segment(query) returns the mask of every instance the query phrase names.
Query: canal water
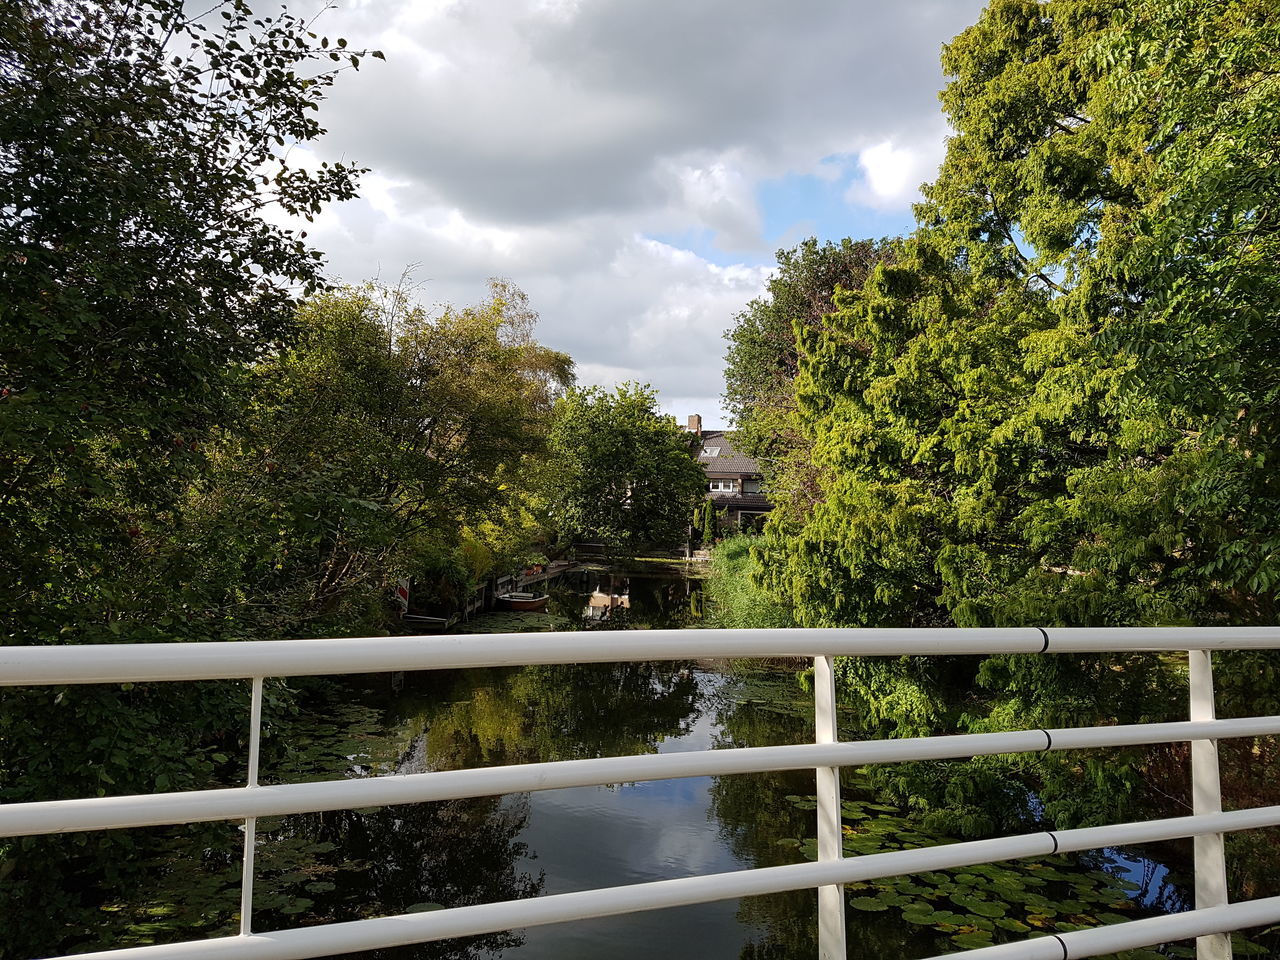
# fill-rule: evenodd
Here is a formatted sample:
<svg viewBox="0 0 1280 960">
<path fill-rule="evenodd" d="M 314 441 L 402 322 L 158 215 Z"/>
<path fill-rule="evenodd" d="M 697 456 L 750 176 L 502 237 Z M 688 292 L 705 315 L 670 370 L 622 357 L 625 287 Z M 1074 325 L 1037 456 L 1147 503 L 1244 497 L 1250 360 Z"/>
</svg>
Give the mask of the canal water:
<svg viewBox="0 0 1280 960">
<path fill-rule="evenodd" d="M 302 889 L 310 903 L 298 917 L 263 915 L 259 928 L 501 900 L 805 861 L 814 834 L 811 771 L 701 778 L 560 790 L 378 811 L 290 818 L 267 828 L 268 844 L 298 839 L 334 845 L 321 859 L 331 879 Z M 307 711 L 295 718 L 295 738 L 310 745 L 279 780 L 332 776 L 335 756 L 351 775 L 383 775 L 602 756 L 785 744 L 812 740 L 812 700 L 796 676 L 803 666 L 683 662 L 552 666 L 411 675 L 393 692 L 384 678 L 371 679 L 353 710 L 367 709 L 368 739 L 325 749 Z M 931 882 L 952 893 L 888 884 L 855 890 L 849 915 L 850 955 L 905 960 L 1052 929 L 1060 912 L 1091 923 L 1104 907 L 1110 921 L 1183 905 L 1183 895 L 1160 864 L 1114 850 L 991 872 L 935 874 Z M 493 956 L 516 960 L 770 958 L 815 957 L 816 895 L 799 892 L 541 927 L 458 942 L 414 946 L 378 954 L 395 960 Z M 549 608 L 543 613 L 493 613 L 474 619 L 463 628 L 475 632 L 697 626 L 702 610 L 698 581 L 665 571 L 588 569 L 549 582 Z M 868 791 L 846 806 L 846 816 L 880 849 L 874 827 L 895 835 L 918 829 Z M 316 874 L 293 863 L 273 871 L 267 854 L 260 897 L 296 909 L 298 880 Z M 1017 900 L 1008 883 L 1037 899 L 996 918 L 990 897 Z M 900 909 L 904 898 L 934 905 L 926 923 Z M 321 692 L 316 704 L 322 713 L 331 697 Z M 939 837 L 915 835 L 917 843 L 941 842 Z"/>
<path fill-rule="evenodd" d="M 604 786 L 259 820 L 254 930 L 269 930 L 804 861 L 813 852 L 812 772 L 798 772 Z M 693 662 L 571 665 L 296 681 L 287 709 L 266 708 L 263 783 L 375 776 L 616 755 L 774 745 L 812 740 L 812 701 L 796 675 L 802 664 L 749 665 Z M 1057 921 L 1113 922 L 1154 911 L 1185 908 L 1185 896 L 1163 865 L 1113 850 L 1081 856 L 904 878 L 850 890 L 849 955 L 908 960 L 1053 929 Z M 816 894 L 797 892 L 544 927 L 361 954 L 391 960 L 500 957 L 512 960 L 810 958 L 816 955 Z M 69 931 L 46 952 L 234 934 L 239 893 L 239 835 L 234 826 L 220 824 L 140 833 L 139 852 L 154 864 L 155 889 L 108 906 L 101 929 L 78 937 Z M 551 600 L 545 613 L 488 613 L 465 625 L 474 632 L 698 625 L 702 608 L 698 582 L 662 569 L 619 573 L 601 569 L 576 572 L 548 584 Z M 877 799 L 855 776 L 845 808 L 852 854 L 941 841 Z"/>
</svg>

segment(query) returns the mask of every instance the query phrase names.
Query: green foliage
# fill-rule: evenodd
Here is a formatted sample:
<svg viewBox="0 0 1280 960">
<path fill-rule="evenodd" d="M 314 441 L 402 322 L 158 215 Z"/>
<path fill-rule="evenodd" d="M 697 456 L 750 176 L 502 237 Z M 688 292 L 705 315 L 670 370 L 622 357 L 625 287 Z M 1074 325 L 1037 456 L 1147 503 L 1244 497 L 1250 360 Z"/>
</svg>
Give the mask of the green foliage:
<svg viewBox="0 0 1280 960">
<path fill-rule="evenodd" d="M 717 540 L 717 527 L 715 507 L 711 500 L 707 499 L 702 503 L 700 513 L 700 534 L 702 542 L 707 549 L 711 549 Z"/>
<path fill-rule="evenodd" d="M 793 386 L 799 362 L 795 329 L 809 330 L 819 328 L 834 308 L 833 298 L 838 289 L 858 289 L 876 263 L 893 260 L 894 248 L 890 241 L 850 241 L 820 243 L 811 237 L 794 248 L 777 252 L 777 271 L 768 282 L 766 295 L 750 302 L 734 320 L 734 326 L 724 337 L 730 343 L 726 352 L 724 401 L 735 422 L 734 444 L 772 471 L 780 458 L 795 459 L 796 448 L 805 444 L 794 420 L 795 404 Z"/>
<path fill-rule="evenodd" d="M 1280 337 L 1275 319 L 1279 190 L 1272 153 L 1280 118 L 1280 13 L 1258 0 L 1108 2 L 997 0 L 942 55 L 951 80 L 941 98 L 956 131 L 936 181 L 926 187 L 915 234 L 835 298 L 835 309 L 818 324 L 798 324 L 794 403 L 807 472 L 774 477 L 776 509 L 760 551 L 765 586 L 804 625 L 930 626 L 1275 623 L 1280 570 L 1280 491 L 1271 448 L 1280 436 Z M 897 732 L 1171 719 L 1181 672 L 1162 662 L 1132 657 L 1054 658 L 1050 661 L 848 661 L 840 669 L 869 727 Z M 1124 756 L 1111 764 L 1035 762 L 1017 772 L 1060 822 L 1084 822 L 1124 811 L 1141 761 Z M 959 821 L 995 779 L 976 761 L 944 776 L 908 767 L 899 789 Z M 1274 658 L 1245 656 L 1221 672 L 1225 701 L 1241 704 L 1271 697 L 1262 677 Z M 1068 798 L 1070 780 L 1081 773 L 1098 781 L 1098 798 L 1090 809 Z"/>
<path fill-rule="evenodd" d="M 1276 407 L 1270 261 L 1257 259 L 1271 241 L 1269 210 L 1277 196 L 1259 150 L 1277 114 L 1269 69 L 1278 59 L 1274 10 L 1250 2 L 1198 5 L 1149 2 L 1118 12 L 1112 4 L 1041 3 L 997 2 L 947 49 L 943 63 L 955 77 L 942 98 L 959 132 L 919 214 L 921 227 L 892 265 L 880 264 L 819 329 L 801 330 L 796 399 L 820 474 L 820 494 L 792 544 L 777 544 L 790 561 L 777 586 L 792 596 L 804 622 L 880 623 L 1159 622 L 1274 619 L 1274 472 L 1268 469 L 1269 420 Z"/>
<path fill-rule="evenodd" d="M 433 318 L 400 292 L 368 287 L 324 293 L 302 305 L 297 345 L 252 369 L 252 403 L 234 430 L 225 430 L 210 455 L 211 471 L 192 497 L 191 520 L 217 557 L 201 570 L 248 602 L 233 615 L 252 619 L 255 608 L 270 616 L 278 635 L 295 633 L 318 617 L 328 631 L 368 625 L 396 578 L 411 575 L 439 594 L 459 593 L 501 562 L 512 562 L 541 531 L 531 512 L 529 474 L 538 471 L 555 396 L 572 377 L 569 358 L 534 343 L 522 293 L 496 282 L 486 303 L 460 310 L 447 307 Z"/>
<path fill-rule="evenodd" d="M 546 494 L 555 526 L 563 536 L 605 544 L 611 551 L 632 552 L 643 544 L 666 545 L 684 541 L 689 515 L 705 493 L 705 473 L 693 456 L 693 436 L 679 429 L 673 418 L 660 414 L 655 393 L 649 387 L 629 382 L 609 392 L 597 387 L 573 390 L 557 402 L 550 440 L 552 463 Z"/>
<path fill-rule="evenodd" d="M 229 414 L 228 376 L 234 365 L 277 350 L 291 319 L 293 290 L 318 284 L 321 257 L 296 233 L 262 216 L 267 204 L 310 218 L 328 202 L 353 197 L 359 169 L 344 163 L 309 171 L 288 164 L 287 150 L 324 132 L 313 114 L 338 71 L 358 65 L 364 53 L 318 37 L 290 13 L 258 18 L 242 0 L 222 0 L 197 13 L 176 0 L 36 2 L 6 6 L 0 21 L 0 227 L 0 472 L 4 477 L 0 524 L 7 532 L 5 573 L 0 579 L 0 612 L 7 642 L 100 641 L 119 607 L 135 598 L 149 604 L 152 588 L 138 558 L 137 539 L 151 523 L 171 519 L 175 497 L 199 470 L 209 428 Z"/>
<path fill-rule="evenodd" d="M 704 583 L 704 592 L 708 601 L 708 614 L 711 626 L 725 628 L 783 628 L 795 625 L 787 609 L 759 586 L 759 562 L 752 549 L 758 538 L 744 534 L 735 534 L 717 543 L 711 553 L 710 573 Z"/>
<path fill-rule="evenodd" d="M 998 3 L 946 50 L 943 65 L 956 77 L 942 98 L 960 132 L 920 213 L 926 241 L 964 258 L 976 282 L 997 282 L 996 304 L 1009 302 L 1014 283 L 1046 290 L 1039 332 L 1029 332 L 1013 356 L 1025 368 L 1025 393 L 979 447 L 999 456 L 1011 436 L 1059 441 L 1063 449 L 1049 462 L 1013 465 L 1011 482 L 1050 472 L 1058 486 L 1009 515 L 1008 531 L 1029 555 L 985 585 L 957 570 L 943 574 L 954 597 L 943 602 L 962 619 L 997 618 L 1079 623 L 1274 622 L 1279 533 L 1272 519 L 1279 494 L 1268 462 L 1278 406 L 1274 312 L 1274 209 L 1280 199 L 1267 147 L 1280 120 L 1274 68 L 1280 61 L 1280 21 L 1273 6 L 1250 1 L 1200 4 L 1150 0 L 1132 5 Z M 963 566 L 977 550 L 956 556 Z"/>
</svg>

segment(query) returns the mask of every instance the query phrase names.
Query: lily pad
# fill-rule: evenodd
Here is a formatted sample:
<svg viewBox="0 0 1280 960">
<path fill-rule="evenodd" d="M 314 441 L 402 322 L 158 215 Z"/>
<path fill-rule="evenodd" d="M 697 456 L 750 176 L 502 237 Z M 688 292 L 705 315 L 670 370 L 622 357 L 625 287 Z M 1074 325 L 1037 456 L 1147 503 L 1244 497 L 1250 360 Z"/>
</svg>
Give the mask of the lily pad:
<svg viewBox="0 0 1280 960">
<path fill-rule="evenodd" d="M 951 899 L 959 906 L 966 911 L 977 916 L 992 918 L 1006 916 L 1007 908 L 1002 904 L 995 903 L 972 895 L 958 893 L 952 895 Z"/>
<path fill-rule="evenodd" d="M 940 922 L 933 918 L 938 915 L 934 913 L 904 912 L 902 916 L 904 921 L 913 925 L 930 926 L 935 926 Z"/>
<path fill-rule="evenodd" d="M 995 925 L 1007 931 L 1018 933 L 1025 933 L 1031 929 L 1029 926 L 1016 919 L 1007 917 L 1002 917 L 994 920 Z"/>
<path fill-rule="evenodd" d="M 951 940 L 955 945 L 965 949 L 977 948 L 991 946 L 993 941 L 989 933 L 983 931 L 979 932 L 959 934 L 951 936 Z"/>
</svg>

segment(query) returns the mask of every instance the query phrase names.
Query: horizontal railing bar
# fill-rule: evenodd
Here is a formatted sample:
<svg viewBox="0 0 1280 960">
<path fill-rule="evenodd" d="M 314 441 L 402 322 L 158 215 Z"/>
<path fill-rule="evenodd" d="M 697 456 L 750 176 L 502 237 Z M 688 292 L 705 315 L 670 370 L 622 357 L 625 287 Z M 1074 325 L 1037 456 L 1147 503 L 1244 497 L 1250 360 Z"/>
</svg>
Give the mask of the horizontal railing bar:
<svg viewBox="0 0 1280 960">
<path fill-rule="evenodd" d="M 1076 960 L 1219 933 L 1227 933 L 1280 921 L 1280 897 L 1268 898 L 1147 918 L 1090 929 L 1034 938 L 1028 940 L 937 956 L 930 960 L 1068 960 Z"/>
<path fill-rule="evenodd" d="M 1280 805 L 1151 821 L 1052 831 L 1052 836 L 1058 840 L 1058 852 L 1075 852 L 1127 845 L 1151 843 L 1212 833 L 1221 833 L 1262 828 L 1280 824 Z"/>
<path fill-rule="evenodd" d="M 1035 731 L 1048 738 L 1051 751 L 1100 748 L 1204 740 L 1213 740 L 1276 735 L 1280 716 L 1259 717 L 1219 720 L 1195 721 L 1052 729 Z M 928 739 L 946 740 L 946 736 Z"/>
<path fill-rule="evenodd" d="M 716 750 L 588 759 L 380 777 L 144 795 L 48 801 L 0 805 L 0 836 L 21 836 L 255 818 L 341 809 L 351 809 L 629 782 L 926 760 L 1255 736 L 1280 735 L 1280 716 L 1258 718 L 1047 730 Z"/>
<path fill-rule="evenodd" d="M 666 880 L 563 894 L 232 937 L 78 954 L 76 960 L 156 960 L 163 957 L 184 960 L 299 960 L 542 925 L 832 885 L 1030 857 L 1047 856 L 1062 850 L 1080 850 L 1280 825 L 1280 806 L 1106 827 L 1040 833 L 867 855 L 843 860 L 796 864 Z"/>
<path fill-rule="evenodd" d="M 1280 648 L 1280 627 L 1260 626 L 1256 627 L 1098 627 L 1043 627 L 1048 639 L 1046 652 L 1059 653 L 1172 652 L 1182 652 L 1190 650 L 1207 650 L 1214 651 L 1275 649 Z"/>
<path fill-rule="evenodd" d="M 1030 653 L 1134 652 L 1280 648 L 1280 627 L 1148 628 L 1016 628 L 873 628 L 627 631 L 357 638 L 267 641 L 0 647 L 0 686 L 199 680 L 384 672 L 539 664 L 766 657 L 978 655 Z"/>
</svg>

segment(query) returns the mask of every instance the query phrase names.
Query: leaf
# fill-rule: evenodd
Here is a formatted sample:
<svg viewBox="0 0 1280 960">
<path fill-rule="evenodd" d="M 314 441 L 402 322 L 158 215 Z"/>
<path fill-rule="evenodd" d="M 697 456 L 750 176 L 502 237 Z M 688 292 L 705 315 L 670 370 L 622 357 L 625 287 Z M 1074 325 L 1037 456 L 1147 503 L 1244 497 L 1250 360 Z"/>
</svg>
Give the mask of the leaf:
<svg viewBox="0 0 1280 960">
<path fill-rule="evenodd" d="M 1002 929 L 1017 933 L 1021 933 L 1029 931 L 1031 927 L 1015 919 L 1006 917 L 1001 917 L 994 920 L 995 925 Z"/>
<path fill-rule="evenodd" d="M 991 946 L 993 942 L 989 933 L 983 931 L 978 932 L 966 933 L 952 935 L 950 938 L 952 943 L 963 949 L 970 949 Z"/>
</svg>

